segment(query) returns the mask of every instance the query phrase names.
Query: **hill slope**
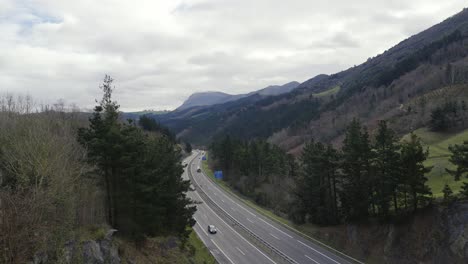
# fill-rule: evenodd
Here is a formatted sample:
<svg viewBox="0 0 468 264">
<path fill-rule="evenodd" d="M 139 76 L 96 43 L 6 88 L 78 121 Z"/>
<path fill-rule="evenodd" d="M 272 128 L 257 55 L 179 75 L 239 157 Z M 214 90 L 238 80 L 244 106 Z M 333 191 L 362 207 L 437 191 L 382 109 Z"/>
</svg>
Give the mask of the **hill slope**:
<svg viewBox="0 0 468 264">
<path fill-rule="evenodd" d="M 372 131 L 379 119 L 391 120 L 392 128 L 402 135 L 416 128 L 426 126 L 430 116 L 430 111 L 439 104 L 456 97 L 443 95 L 451 86 L 458 85 L 460 94 L 465 94 L 468 77 L 467 43 L 468 29 L 468 8 L 463 11 L 428 29 L 403 41 L 394 47 L 360 65 L 332 75 L 319 75 L 301 84 L 291 92 L 275 96 L 266 97 L 256 94 L 234 101 L 206 107 L 198 107 L 156 116 L 158 120 L 175 130 L 179 137 L 198 144 L 206 144 L 213 139 L 227 134 L 242 139 L 265 138 L 296 154 L 301 149 L 304 142 L 312 138 L 327 142 L 339 142 L 345 127 L 353 117 L 359 117 Z M 431 92 L 441 90 L 442 94 L 436 97 L 430 97 Z M 423 105 L 418 102 L 426 96 L 428 101 Z"/>
</svg>

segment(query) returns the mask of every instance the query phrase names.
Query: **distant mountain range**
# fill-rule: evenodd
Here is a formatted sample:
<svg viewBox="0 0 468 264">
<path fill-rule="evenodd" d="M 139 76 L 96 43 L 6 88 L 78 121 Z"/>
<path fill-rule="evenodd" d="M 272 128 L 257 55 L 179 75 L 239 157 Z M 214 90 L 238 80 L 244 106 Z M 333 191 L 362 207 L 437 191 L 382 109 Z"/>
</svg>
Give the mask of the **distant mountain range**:
<svg viewBox="0 0 468 264">
<path fill-rule="evenodd" d="M 295 81 L 282 85 L 272 85 L 257 91 L 245 94 L 233 95 L 221 92 L 201 92 L 192 94 L 183 104 L 176 109 L 176 111 L 184 110 L 196 106 L 208 106 L 216 104 L 220 104 L 240 99 L 254 94 L 258 94 L 264 96 L 278 95 L 280 94 L 287 93 L 298 87 L 300 83 Z"/>
<path fill-rule="evenodd" d="M 264 138 L 293 153 L 298 153 L 305 142 L 313 138 L 320 141 L 333 143 L 340 142 L 347 125 L 353 118 L 358 118 L 372 131 L 379 119 L 386 119 L 397 133 L 404 134 L 419 127 L 428 126 L 432 109 L 448 101 L 456 101 L 461 104 L 461 100 L 468 101 L 468 8 L 430 28 L 403 41 L 397 45 L 359 65 L 331 75 L 318 75 L 300 84 L 295 83 L 287 88 L 267 87 L 266 91 L 275 91 L 274 95 L 264 96 L 261 91 L 237 97 L 225 94 L 192 96 L 177 110 L 161 115 L 153 115 L 157 120 L 174 130 L 179 138 L 197 144 L 208 144 L 213 140 L 228 135 L 232 137 L 247 140 L 255 138 Z"/>
</svg>

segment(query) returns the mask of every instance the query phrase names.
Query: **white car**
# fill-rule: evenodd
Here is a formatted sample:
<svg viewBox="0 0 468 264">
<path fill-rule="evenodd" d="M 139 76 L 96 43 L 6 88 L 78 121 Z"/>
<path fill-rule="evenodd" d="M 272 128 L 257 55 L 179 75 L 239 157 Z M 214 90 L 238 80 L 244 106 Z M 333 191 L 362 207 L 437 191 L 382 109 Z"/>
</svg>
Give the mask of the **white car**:
<svg viewBox="0 0 468 264">
<path fill-rule="evenodd" d="M 217 232 L 217 230 L 215 226 L 213 225 L 208 225 L 208 232 L 211 234 L 216 234 Z"/>
</svg>

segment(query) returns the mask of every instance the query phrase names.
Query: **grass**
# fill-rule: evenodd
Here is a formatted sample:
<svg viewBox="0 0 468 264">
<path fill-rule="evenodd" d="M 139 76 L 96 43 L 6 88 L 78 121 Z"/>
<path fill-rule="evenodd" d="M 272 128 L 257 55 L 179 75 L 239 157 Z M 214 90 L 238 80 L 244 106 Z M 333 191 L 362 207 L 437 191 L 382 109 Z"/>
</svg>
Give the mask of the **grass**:
<svg viewBox="0 0 468 264">
<path fill-rule="evenodd" d="M 428 182 L 435 198 L 443 196 L 442 190 L 445 184 L 448 184 L 455 193 L 459 192 L 463 182 L 468 181 L 468 179 L 463 179 L 459 181 L 455 181 L 453 176 L 449 175 L 445 170 L 445 168 L 454 169 L 454 165 L 449 162 L 450 153 L 448 147 L 455 144 L 462 144 L 463 142 L 468 140 L 468 129 L 457 133 L 439 133 L 430 131 L 428 128 L 421 128 L 414 131 L 415 134 L 420 137 L 424 145 L 429 148 L 429 156 L 425 164 L 427 166 L 434 166 L 431 172 L 427 174 Z M 403 140 L 409 137 L 409 135 L 405 135 Z"/>
<path fill-rule="evenodd" d="M 330 89 L 326 90 L 322 92 L 313 94 L 315 98 L 316 97 L 319 98 L 321 97 L 333 95 L 339 92 L 339 91 L 341 87 L 337 85 L 337 86 L 334 87 Z"/>
<path fill-rule="evenodd" d="M 209 251 L 205 246 L 198 236 L 193 230 L 190 235 L 188 240 L 188 244 L 192 246 L 195 250 L 195 254 L 192 258 L 194 262 L 192 263 L 198 263 L 215 264 L 216 262 L 215 258 L 213 257 Z"/>
</svg>

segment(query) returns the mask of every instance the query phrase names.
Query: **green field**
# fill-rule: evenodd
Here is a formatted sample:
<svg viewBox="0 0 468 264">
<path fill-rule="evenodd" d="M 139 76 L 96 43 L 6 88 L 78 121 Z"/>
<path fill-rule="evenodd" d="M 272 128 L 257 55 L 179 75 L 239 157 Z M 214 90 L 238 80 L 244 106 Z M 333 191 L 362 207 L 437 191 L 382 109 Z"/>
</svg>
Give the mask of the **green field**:
<svg viewBox="0 0 468 264">
<path fill-rule="evenodd" d="M 332 88 L 319 93 L 314 93 L 313 96 L 318 98 L 326 96 L 334 95 L 334 94 L 338 93 L 341 87 L 337 85 L 338 86 L 336 86 Z"/>
<path fill-rule="evenodd" d="M 458 193 L 464 181 L 468 181 L 467 179 L 463 179 L 457 182 L 454 178 L 445 171 L 445 168 L 454 169 L 454 166 L 449 161 L 450 154 L 448 147 L 455 144 L 461 144 L 465 141 L 468 141 L 468 130 L 456 133 L 439 133 L 433 132 L 426 128 L 422 128 L 414 131 L 415 134 L 420 137 L 425 146 L 429 147 L 429 159 L 424 163 L 428 166 L 433 166 L 432 171 L 427 175 L 428 179 L 428 185 L 431 187 L 434 197 L 440 197 L 443 195 L 442 190 L 445 184 L 449 185 L 455 193 Z M 403 140 L 409 137 L 409 135 L 405 135 Z"/>
</svg>

